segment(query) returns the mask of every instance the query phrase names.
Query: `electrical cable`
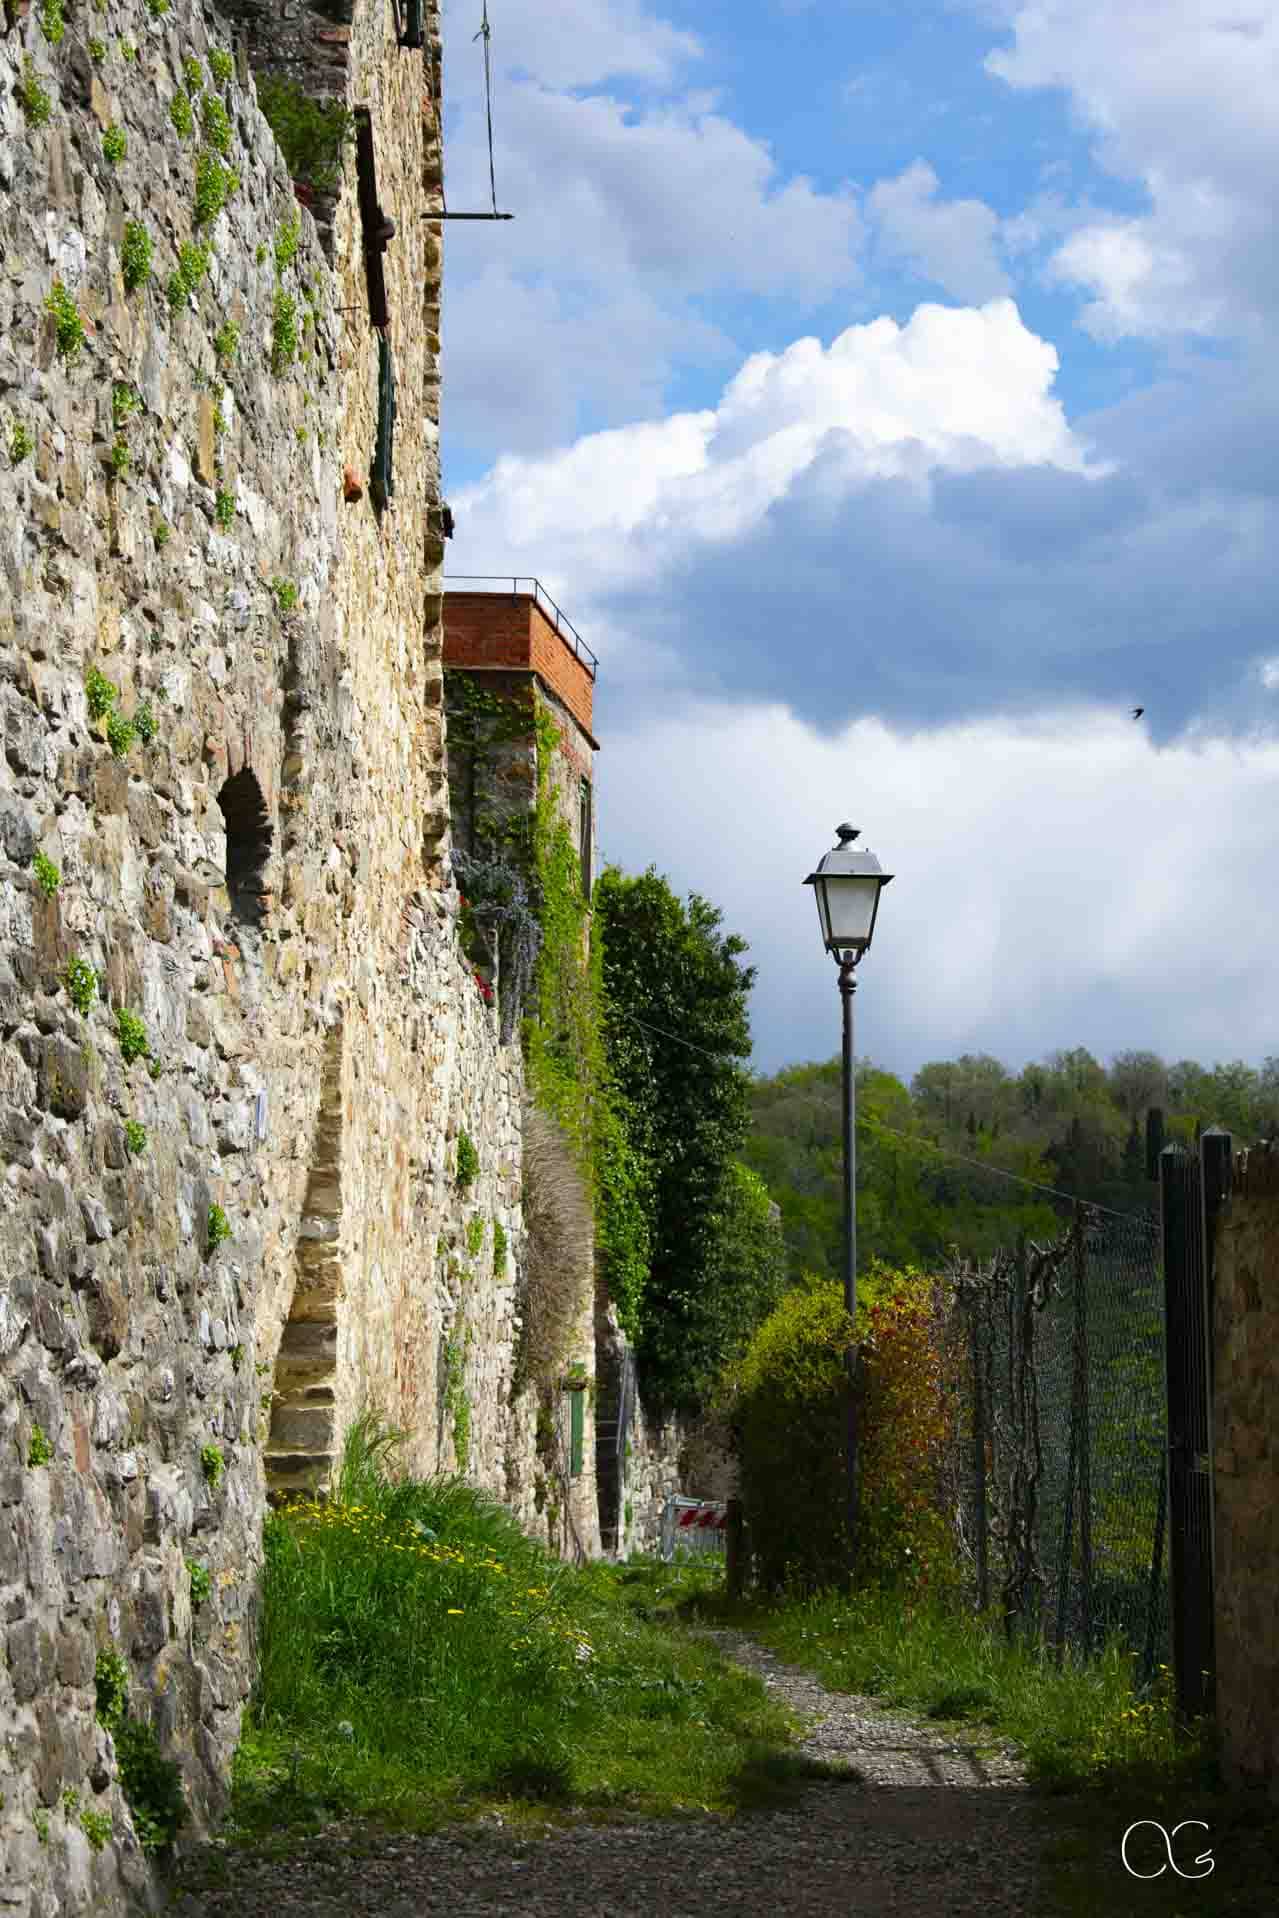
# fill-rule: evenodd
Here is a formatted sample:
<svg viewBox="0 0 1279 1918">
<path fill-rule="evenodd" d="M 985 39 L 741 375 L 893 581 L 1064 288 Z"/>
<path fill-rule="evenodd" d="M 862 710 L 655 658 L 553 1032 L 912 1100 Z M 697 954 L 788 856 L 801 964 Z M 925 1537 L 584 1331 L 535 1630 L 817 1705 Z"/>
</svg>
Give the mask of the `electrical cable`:
<svg viewBox="0 0 1279 1918">
<path fill-rule="evenodd" d="M 482 26 L 472 40 L 483 38 L 484 45 L 484 62 L 486 93 L 486 105 L 491 192 L 493 212 L 497 215 L 491 100 L 491 73 L 490 52 L 491 30 L 487 15 L 487 0 L 484 0 Z"/>
<path fill-rule="evenodd" d="M 1079 1195 L 1067 1193 L 962 1154 L 929 1141 L 909 1135 L 876 1119 L 863 1116 L 862 1123 L 871 1130 L 890 1134 L 915 1149 L 933 1153 L 942 1158 L 964 1164 L 1035 1190 L 1073 1202 Z M 726 1054 L 713 1052 L 664 1029 L 652 1026 L 619 1008 L 612 1007 L 608 1016 L 626 1018 L 642 1028 L 710 1058 L 723 1062 Z M 1156 1222 L 1137 1214 L 1123 1212 L 1090 1200 L 1083 1200 L 1084 1204 L 1099 1212 L 1153 1229 Z"/>
</svg>

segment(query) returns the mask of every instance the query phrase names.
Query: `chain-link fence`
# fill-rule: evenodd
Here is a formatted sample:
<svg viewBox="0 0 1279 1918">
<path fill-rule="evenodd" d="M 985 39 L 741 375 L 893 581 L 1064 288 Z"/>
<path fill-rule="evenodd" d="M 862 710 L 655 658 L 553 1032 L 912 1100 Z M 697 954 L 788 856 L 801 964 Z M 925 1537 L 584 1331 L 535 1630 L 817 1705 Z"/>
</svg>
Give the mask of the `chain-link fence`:
<svg viewBox="0 0 1279 1918">
<path fill-rule="evenodd" d="M 1026 1238 L 977 1265 L 954 1259 L 936 1295 L 952 1417 L 940 1471 L 941 1506 L 950 1518 L 971 1600 L 980 1607 L 998 1606 L 1009 1629 L 1087 1654 L 1119 1630 L 1139 1657 L 1145 1678 L 1167 1650 L 1169 1628 L 1165 1488 L 1166 1400 L 1162 1279 L 1157 1221 L 1076 1204 L 1063 1232 L 1045 1244 Z"/>
</svg>

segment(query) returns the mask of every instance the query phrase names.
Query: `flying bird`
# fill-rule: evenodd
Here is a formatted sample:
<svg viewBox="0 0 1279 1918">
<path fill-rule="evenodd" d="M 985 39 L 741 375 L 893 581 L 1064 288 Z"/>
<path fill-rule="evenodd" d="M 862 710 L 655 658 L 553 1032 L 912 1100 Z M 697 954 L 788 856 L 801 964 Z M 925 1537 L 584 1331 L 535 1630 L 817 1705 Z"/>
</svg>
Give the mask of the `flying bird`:
<svg viewBox="0 0 1279 1918">
<path fill-rule="evenodd" d="M 1132 716 L 1135 721 L 1143 715 L 1145 710 L 1143 706 L 1138 706 L 1132 709 Z"/>
</svg>

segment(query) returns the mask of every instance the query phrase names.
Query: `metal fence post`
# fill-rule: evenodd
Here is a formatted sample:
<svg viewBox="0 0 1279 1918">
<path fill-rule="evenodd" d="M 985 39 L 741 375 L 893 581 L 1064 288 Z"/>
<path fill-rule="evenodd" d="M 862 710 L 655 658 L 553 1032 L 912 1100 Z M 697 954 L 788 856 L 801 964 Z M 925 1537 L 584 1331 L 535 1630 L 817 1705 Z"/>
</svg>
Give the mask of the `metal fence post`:
<svg viewBox="0 0 1279 1918">
<path fill-rule="evenodd" d="M 1200 1297 L 1203 1317 L 1202 1335 L 1206 1377 L 1204 1433 L 1206 1458 L 1208 1518 L 1207 1569 L 1209 1600 L 1205 1629 L 1206 1658 L 1205 1710 L 1215 1710 L 1215 1479 L 1214 1388 L 1215 1246 L 1218 1218 L 1231 1183 L 1232 1135 L 1223 1128 L 1215 1126 L 1205 1129 L 1200 1141 L 1200 1197 L 1203 1213 L 1203 1267 Z"/>
<path fill-rule="evenodd" d="M 1075 1206 L 1076 1242 L 1074 1264 L 1075 1296 L 1074 1329 L 1079 1430 L 1078 1466 L 1079 1528 L 1082 1615 L 1081 1626 L 1082 1643 L 1086 1653 L 1091 1651 L 1094 1577 L 1092 1532 L 1091 1450 L 1087 1289 L 1088 1273 L 1082 1210 L 1077 1200 Z"/>
<path fill-rule="evenodd" d="M 1148 1690 L 1153 1679 L 1156 1656 L 1156 1642 L 1158 1623 L 1160 1578 L 1162 1574 L 1168 1493 L 1167 1455 L 1165 1451 L 1161 1459 L 1147 1604 L 1146 1633 L 1142 1664 L 1142 1689 Z"/>
<path fill-rule="evenodd" d="M 1063 1661 L 1066 1641 L 1073 1541 L 1073 1520 L 1076 1483 L 1079 1412 L 1078 1373 L 1078 1353 L 1076 1348 L 1069 1427 L 1066 1489 L 1058 1572 L 1058 1585 L 1055 1632 L 1056 1640 L 1056 1662 L 1059 1668 Z"/>
<path fill-rule="evenodd" d="M 986 1424 L 984 1390 L 984 1371 L 978 1315 L 979 1295 L 975 1287 L 971 1295 L 969 1324 L 973 1393 L 973 1460 L 978 1610 L 984 1615 L 989 1606 L 988 1521 L 986 1494 Z"/>
<path fill-rule="evenodd" d="M 1165 1292 L 1165 1338 L 1168 1414 L 1168 1503 L 1171 1634 L 1178 1723 L 1184 1728 L 1211 1708 L 1212 1615 L 1213 1605 L 1210 1482 L 1208 1447 L 1208 1357 L 1205 1338 L 1204 1206 L 1198 1155 L 1171 1144 L 1161 1153 L 1161 1218 Z"/>
</svg>

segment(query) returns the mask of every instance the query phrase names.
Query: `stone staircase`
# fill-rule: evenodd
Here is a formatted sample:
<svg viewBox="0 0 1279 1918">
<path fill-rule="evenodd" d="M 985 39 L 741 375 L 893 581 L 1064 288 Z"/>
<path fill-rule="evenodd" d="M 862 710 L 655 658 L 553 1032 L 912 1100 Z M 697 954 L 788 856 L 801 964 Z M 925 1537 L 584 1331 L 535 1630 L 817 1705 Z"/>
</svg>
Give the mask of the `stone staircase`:
<svg viewBox="0 0 1279 1918">
<path fill-rule="evenodd" d="M 294 1293 L 276 1361 L 272 1415 L 264 1459 L 268 1498 L 273 1505 L 290 1496 L 327 1492 L 332 1477 L 335 1448 L 335 1393 L 337 1346 L 337 1310 L 342 1284 L 341 1218 L 342 1072 L 342 1029 L 340 1024 L 327 1038 L 318 1122 L 297 1249 L 297 1272 Z"/>
</svg>

